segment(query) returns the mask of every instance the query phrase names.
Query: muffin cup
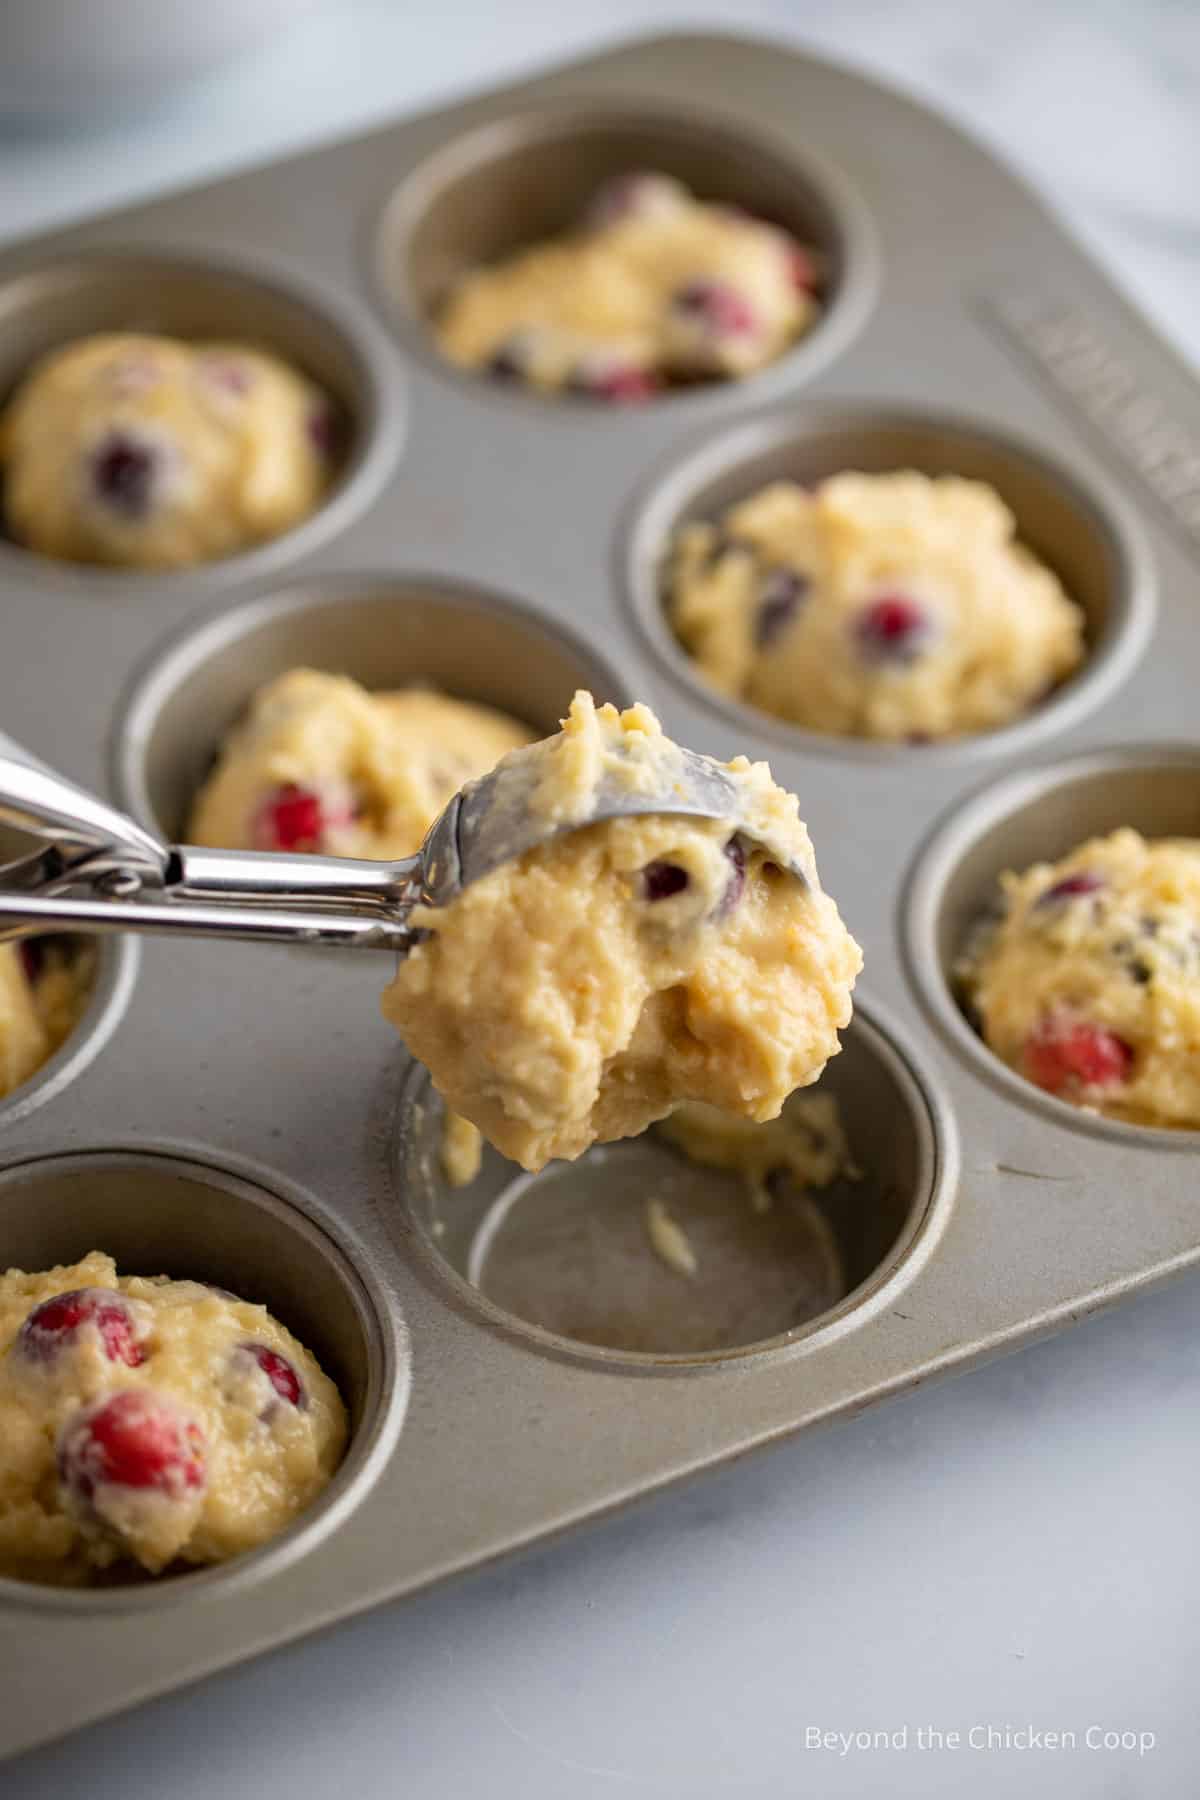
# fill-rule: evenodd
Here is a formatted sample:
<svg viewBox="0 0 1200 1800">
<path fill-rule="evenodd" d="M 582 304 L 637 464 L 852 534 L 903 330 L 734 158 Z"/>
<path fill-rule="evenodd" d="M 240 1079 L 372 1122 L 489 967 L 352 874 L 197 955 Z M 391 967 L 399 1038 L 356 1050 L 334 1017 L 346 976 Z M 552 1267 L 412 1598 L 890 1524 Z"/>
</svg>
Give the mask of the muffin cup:
<svg viewBox="0 0 1200 1800">
<path fill-rule="evenodd" d="M 487 123 L 439 148 L 401 183 L 385 206 L 375 242 L 376 285 L 407 344 L 442 370 L 472 380 L 506 399 L 547 405 L 546 398 L 516 384 L 497 386 L 475 372 L 459 370 L 440 354 L 430 328 L 439 306 L 458 277 L 572 228 L 601 182 L 632 170 L 660 170 L 682 181 L 699 199 L 731 205 L 782 227 L 819 254 L 822 270 L 819 317 L 801 339 L 766 368 L 740 380 L 711 381 L 698 388 L 668 388 L 652 402 L 656 406 L 809 379 L 848 343 L 861 326 L 873 305 L 878 274 L 875 236 L 870 214 L 844 176 L 815 154 L 800 154 L 733 121 L 634 102 L 614 107 L 584 103 L 536 107 Z M 630 423 L 630 410 L 572 405 L 568 396 L 555 395 L 552 404 Z"/>
<path fill-rule="evenodd" d="M 626 704 L 632 697 L 613 668 L 580 638 L 512 600 L 462 584 L 416 575 L 327 578 L 317 585 L 255 599 L 192 626 L 154 655 L 125 698 L 112 746 L 113 780 L 124 805 L 149 827 L 176 839 L 182 835 L 191 804 L 225 736 L 261 685 L 290 669 L 305 666 L 352 677 L 373 690 L 424 685 L 510 713 L 544 736 L 557 731 L 576 687 L 589 687 L 597 699 Z"/>
<path fill-rule="evenodd" d="M 379 489 L 402 445 L 405 424 L 401 382 L 368 315 L 288 268 L 257 257 L 252 265 L 148 250 L 82 255 L 33 267 L 0 283 L 0 407 L 42 355 L 97 332 L 143 332 L 190 340 L 240 341 L 273 353 L 315 382 L 333 401 L 338 439 L 335 476 L 327 494 L 309 518 L 259 546 L 179 570 L 144 570 L 58 560 L 0 536 L 0 569 L 9 561 L 15 575 L 35 569 L 56 579 L 116 585 L 201 581 L 208 586 L 269 567 L 303 552 L 353 518 Z"/>
<path fill-rule="evenodd" d="M 54 933 L 53 938 L 76 955 L 94 954 L 94 970 L 71 1030 L 61 1045 L 27 1080 L 0 1096 L 0 1143 L 6 1131 L 64 1090 L 90 1063 L 112 1036 L 129 1002 L 137 972 L 140 950 L 136 938 L 87 938 Z M 0 885 L 4 880 L 4 866 L 28 855 L 34 846 L 33 838 L 0 825 Z"/>
<path fill-rule="evenodd" d="M 306 1194 L 263 1185 L 252 1168 L 201 1161 L 185 1147 L 143 1145 L 31 1158 L 0 1169 L 0 1266 L 36 1271 L 74 1262 L 95 1248 L 113 1256 L 120 1274 L 163 1275 L 206 1282 L 267 1307 L 314 1355 L 341 1392 L 351 1421 L 344 1461 L 320 1497 L 273 1541 L 226 1564 L 110 1588 L 61 1589 L 0 1579 L 0 1603 L 103 1612 L 135 1607 L 172 1607 L 188 1599 L 263 1580 L 308 1552 L 345 1520 L 373 1485 L 399 1434 L 409 1393 L 407 1336 L 361 1249 Z"/>
<path fill-rule="evenodd" d="M 976 927 L 992 913 L 1000 896 L 999 878 L 1004 872 L 1058 860 L 1087 840 L 1129 826 L 1147 838 L 1200 836 L 1200 748 L 1164 745 L 1105 751 L 1022 772 L 977 794 L 939 826 L 918 857 L 902 905 L 909 977 L 929 1015 L 962 1057 L 1014 1101 L 1050 1114 L 1056 1121 L 1093 1134 L 1172 1149 L 1196 1150 L 1197 1132 L 1135 1125 L 1103 1117 L 1058 1099 L 1017 1074 L 992 1053 L 974 1029 L 956 998 L 954 969 Z"/>
<path fill-rule="evenodd" d="M 1074 722 L 1105 699 L 1128 674 L 1144 647 L 1153 624 L 1154 594 L 1149 554 L 1126 508 L 1106 486 L 1082 480 L 1032 446 L 953 417 L 822 407 L 767 415 L 703 445 L 662 473 L 636 507 L 625 549 L 626 595 L 642 635 L 675 682 L 745 731 L 794 749 L 849 757 L 857 761 L 967 757 L 1010 752 Z M 1052 569 L 1085 614 L 1086 657 L 1081 669 L 1025 715 L 1006 727 L 937 744 L 915 746 L 814 732 L 718 692 L 704 677 L 671 629 L 665 610 L 664 578 L 673 537 L 688 522 L 713 519 L 773 481 L 788 479 L 809 487 L 841 471 L 874 474 L 913 470 L 932 476 L 955 475 L 991 485 L 1015 515 L 1018 539 Z"/>
<path fill-rule="evenodd" d="M 899 1271 L 925 1228 L 948 1149 L 935 1108 L 897 1044 L 859 1001 L 840 1054 L 831 1061 L 816 1091 L 835 1095 L 858 1178 L 840 1176 L 825 1189 L 774 1189 L 769 1209 L 759 1211 L 743 1177 L 696 1164 L 652 1130 L 637 1139 L 595 1147 L 576 1163 L 555 1163 L 530 1176 L 486 1146 L 481 1174 L 465 1188 L 449 1187 L 438 1160 L 444 1109 L 423 1068 L 412 1068 L 398 1116 L 394 1175 L 405 1224 L 413 1226 L 425 1254 L 473 1312 L 546 1346 L 640 1367 L 715 1363 L 753 1351 L 782 1350 L 857 1307 Z M 647 1202 L 660 1200 L 695 1252 L 697 1271 L 689 1277 L 656 1252 L 647 1227 Z"/>
</svg>

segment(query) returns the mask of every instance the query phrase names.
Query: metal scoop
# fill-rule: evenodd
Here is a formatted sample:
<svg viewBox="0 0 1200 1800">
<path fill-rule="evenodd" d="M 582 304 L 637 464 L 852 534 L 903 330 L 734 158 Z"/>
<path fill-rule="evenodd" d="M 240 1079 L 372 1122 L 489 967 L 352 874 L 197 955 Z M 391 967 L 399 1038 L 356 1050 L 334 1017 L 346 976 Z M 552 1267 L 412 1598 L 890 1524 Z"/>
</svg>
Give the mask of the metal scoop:
<svg viewBox="0 0 1200 1800">
<path fill-rule="evenodd" d="M 596 785 L 587 815 L 563 821 L 548 816 L 535 799 L 557 738 L 545 739 L 459 791 L 435 820 L 416 855 L 393 862 L 290 853 L 222 850 L 166 844 L 129 817 L 44 767 L 0 734 L 0 821 L 39 838 L 42 848 L 0 867 L 0 941 L 50 931 L 167 933 L 406 952 L 417 939 L 409 919 L 416 905 L 446 906 L 469 884 L 560 833 L 622 815 L 671 814 L 718 820 L 763 846 L 778 864 L 806 882 L 811 873 L 744 823 L 739 789 L 716 760 L 673 746 L 661 792 L 629 784 L 618 761 Z"/>
</svg>

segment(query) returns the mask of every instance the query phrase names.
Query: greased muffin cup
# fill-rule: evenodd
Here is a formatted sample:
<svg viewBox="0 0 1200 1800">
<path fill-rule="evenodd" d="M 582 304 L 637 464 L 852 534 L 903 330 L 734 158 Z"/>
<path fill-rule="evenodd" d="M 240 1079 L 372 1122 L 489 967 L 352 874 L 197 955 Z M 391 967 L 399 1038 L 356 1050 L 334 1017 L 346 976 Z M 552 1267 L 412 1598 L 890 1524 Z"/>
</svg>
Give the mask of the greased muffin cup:
<svg viewBox="0 0 1200 1800">
<path fill-rule="evenodd" d="M 833 1097 L 851 1161 L 823 1186 L 773 1185 L 756 1192 L 739 1172 L 701 1166 L 652 1128 L 640 1137 L 594 1147 L 576 1164 L 553 1163 L 531 1177 L 487 1147 L 481 1172 L 466 1188 L 447 1183 L 442 1157 L 443 1106 L 423 1069 L 415 1064 L 406 1085 L 396 1136 L 396 1221 L 415 1227 L 431 1265 L 482 1318 L 570 1353 L 634 1367 L 699 1365 L 754 1350 L 785 1349 L 847 1312 L 886 1282 L 902 1284 L 905 1258 L 927 1226 L 947 1145 L 938 1142 L 938 1116 L 900 1051 L 860 998 L 842 1050 L 810 1093 Z M 694 1266 L 690 1272 L 655 1249 L 654 1208 L 661 1208 Z"/>
<path fill-rule="evenodd" d="M 1149 835 L 1200 835 L 1192 683 L 1200 525 L 1200 387 L 1007 171 L 953 127 L 868 81 L 775 46 L 685 35 L 626 46 L 517 87 L 60 233 L 0 256 L 0 389 L 8 393 L 39 351 L 92 330 L 147 330 L 259 340 L 337 394 L 350 428 L 342 483 L 306 524 L 257 550 L 172 575 L 69 566 L 1 542 L 0 729 L 174 839 L 217 750 L 262 683 L 305 664 L 380 690 L 420 682 L 552 731 L 578 685 L 615 702 L 647 701 L 674 740 L 725 758 L 744 750 L 798 796 L 824 883 L 866 953 L 853 1022 L 810 1099 L 836 1097 L 858 1178 L 762 1193 L 653 1134 L 524 1179 L 489 1153 L 478 1176 L 451 1190 L 443 1171 L 440 1103 L 378 1012 L 390 958 L 184 941 L 100 942 L 93 1009 L 58 1055 L 0 1106 L 0 1227 L 6 1260 L 36 1267 L 98 1247 L 129 1269 L 201 1276 L 268 1305 L 337 1377 L 356 1421 L 349 1455 L 327 1496 L 272 1547 L 213 1571 L 66 1597 L 10 1583 L 0 1602 L 22 1645 L 0 1693 L 0 1754 L 24 1747 L 579 1522 L 684 1476 L 1042 1334 L 1200 1260 L 1200 1227 L 1186 1152 L 1195 1138 L 1097 1119 L 1022 1082 L 983 1046 L 957 1005 L 952 968 L 998 874 L 1125 823 Z M 682 654 L 661 615 L 661 559 L 676 524 L 712 514 L 779 474 L 810 482 L 849 467 L 962 474 L 996 487 L 1025 539 L 1085 610 L 1088 656 L 1076 675 L 1009 728 L 919 748 L 822 737 L 713 695 Z M 702 384 L 637 408 L 548 401 L 449 370 L 431 340 L 428 315 L 462 269 L 562 226 L 598 181 L 646 165 L 786 227 L 824 255 L 823 316 L 794 349 L 750 379 Z"/>
</svg>

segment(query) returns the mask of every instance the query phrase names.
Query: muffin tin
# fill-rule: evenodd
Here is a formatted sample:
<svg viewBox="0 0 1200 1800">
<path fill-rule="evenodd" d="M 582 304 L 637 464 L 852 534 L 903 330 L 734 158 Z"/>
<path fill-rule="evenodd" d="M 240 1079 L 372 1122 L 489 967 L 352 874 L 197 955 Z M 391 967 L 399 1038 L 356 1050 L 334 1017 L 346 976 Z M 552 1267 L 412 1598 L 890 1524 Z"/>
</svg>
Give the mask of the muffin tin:
<svg viewBox="0 0 1200 1800">
<path fill-rule="evenodd" d="M 13 1751 L 516 1547 L 751 1448 L 1045 1332 L 1198 1260 L 1200 1213 L 1189 1161 L 1198 1140 L 1098 1121 L 1026 1086 L 987 1055 L 953 1005 L 948 969 L 997 872 L 1116 825 L 1200 833 L 1200 748 L 1188 744 L 1200 509 L 1200 388 L 1026 190 L 984 150 L 920 107 L 860 78 L 770 44 L 683 35 L 638 43 L 485 98 L 40 240 L 0 257 L 0 386 L 52 341 L 115 325 L 262 338 L 332 387 L 348 419 L 346 468 L 329 502 L 301 528 L 247 555 L 166 577 L 57 565 L 0 542 L 5 629 L 0 718 L 19 743 L 174 835 L 221 735 L 261 680 L 304 660 L 383 686 L 421 677 L 552 729 L 578 682 L 611 699 L 649 699 L 674 737 L 704 750 L 764 755 L 801 801 L 823 874 L 868 957 L 854 1023 L 824 1081 L 838 1094 L 862 1177 L 773 1212 L 757 1237 L 735 1190 L 647 1138 L 529 1180 L 489 1154 L 474 1186 L 452 1192 L 439 1174 L 437 1100 L 378 1015 L 386 956 L 190 942 L 104 943 L 89 1012 L 56 1060 L 0 1107 L 0 1263 L 39 1267 L 105 1247 L 128 1269 L 202 1276 L 265 1302 L 327 1361 L 355 1415 L 351 1452 L 329 1494 L 276 1544 L 224 1568 L 112 1591 L 68 1594 L 0 1582 L 0 1614 L 11 1650 L 0 1705 L 0 1749 Z M 968 472 L 994 482 L 1087 611 L 1091 656 L 1080 675 L 1012 728 L 954 745 L 891 748 L 814 736 L 718 698 L 696 676 L 663 626 L 656 585 L 667 531 L 784 471 L 808 479 L 847 464 Z M 600 176 L 648 161 L 797 228 L 826 254 L 828 311 L 809 338 L 761 375 L 620 411 L 493 386 L 441 365 L 424 321 L 444 282 L 469 262 L 560 224 Z M 705 1268 L 694 1286 L 656 1263 L 627 1198 L 666 1193 L 699 1233 Z"/>
</svg>

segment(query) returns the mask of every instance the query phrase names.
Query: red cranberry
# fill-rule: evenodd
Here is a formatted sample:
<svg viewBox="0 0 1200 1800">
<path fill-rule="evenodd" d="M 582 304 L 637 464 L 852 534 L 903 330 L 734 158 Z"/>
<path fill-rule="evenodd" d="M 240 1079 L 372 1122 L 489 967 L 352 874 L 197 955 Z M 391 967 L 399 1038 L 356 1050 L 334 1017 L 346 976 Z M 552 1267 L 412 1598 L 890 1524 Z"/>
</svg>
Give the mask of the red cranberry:
<svg viewBox="0 0 1200 1800">
<path fill-rule="evenodd" d="M 84 1288 L 55 1295 L 40 1303 L 26 1318 L 16 1339 L 16 1346 L 31 1360 L 44 1364 L 53 1361 L 61 1352 L 74 1344 L 83 1330 L 91 1326 L 98 1333 L 103 1350 L 109 1361 L 136 1368 L 146 1360 L 139 1339 L 139 1329 L 133 1313 L 125 1300 L 110 1289 Z"/>
<path fill-rule="evenodd" d="M 57 1459 L 60 1478 L 71 1494 L 90 1501 L 98 1488 L 110 1486 L 159 1491 L 174 1499 L 203 1487 L 206 1477 L 202 1428 L 165 1397 L 145 1388 L 127 1388 L 75 1413 L 59 1432 Z"/>
<path fill-rule="evenodd" d="M 290 1360 L 283 1354 L 262 1343 L 247 1341 L 239 1346 L 239 1351 L 251 1357 L 267 1378 L 275 1392 L 280 1398 L 298 1408 L 305 1408 L 308 1402 L 300 1375 Z"/>
<path fill-rule="evenodd" d="M 215 388 L 234 396 L 244 396 L 250 389 L 253 382 L 252 372 L 246 364 L 226 355 L 208 354 L 201 359 L 200 368 L 203 378 Z"/>
<path fill-rule="evenodd" d="M 584 225 L 591 229 L 602 229 L 629 217 L 663 215 L 678 209 L 685 197 L 684 191 L 674 178 L 652 171 L 627 171 L 608 180 L 596 191 L 584 214 Z"/>
<path fill-rule="evenodd" d="M 323 405 L 311 410 L 306 421 L 306 428 L 311 443 L 321 456 L 331 461 L 340 451 L 342 433 L 340 419 L 331 407 Z"/>
<path fill-rule="evenodd" d="M 810 294 L 815 293 L 819 284 L 819 275 L 816 260 L 812 252 L 798 242 L 788 239 L 785 245 L 788 269 L 792 285 L 798 291 Z"/>
<path fill-rule="evenodd" d="M 1094 871 L 1081 870 L 1065 877 L 1048 888 L 1039 896 L 1035 904 L 1039 907 L 1050 905 L 1097 892 L 1106 885 L 1104 878 Z"/>
<path fill-rule="evenodd" d="M 798 572 L 784 568 L 776 568 L 767 575 L 760 589 L 754 629 L 754 642 L 759 649 L 767 648 L 776 641 L 797 614 L 809 587 L 808 578 Z"/>
<path fill-rule="evenodd" d="M 1118 1085 L 1127 1079 L 1134 1057 L 1133 1049 L 1116 1034 L 1102 1027 L 1059 1017 L 1051 1017 L 1042 1021 L 1024 1047 L 1024 1069 L 1029 1079 L 1050 1093 L 1057 1094 L 1081 1087 L 1100 1088 Z"/>
<path fill-rule="evenodd" d="M 17 947 L 23 971 L 28 982 L 32 985 L 37 982 L 45 968 L 45 950 L 42 941 L 38 939 L 27 938 L 19 941 Z"/>
<path fill-rule="evenodd" d="M 746 851 L 742 839 L 735 835 L 728 840 L 724 847 L 724 854 L 732 867 L 725 891 L 716 910 L 717 919 L 725 917 L 741 900 L 746 885 Z"/>
<path fill-rule="evenodd" d="M 885 662 L 910 662 L 920 655 L 931 633 L 931 622 L 922 607 L 906 595 L 889 593 L 876 598 L 859 615 L 855 626 L 861 649 L 874 660 Z"/>
<path fill-rule="evenodd" d="M 706 332 L 715 337 L 749 336 L 757 330 L 758 322 L 754 309 L 738 289 L 725 282 L 704 278 L 693 280 L 677 291 L 672 300 L 672 306 L 678 313 L 702 326 Z"/>
<path fill-rule="evenodd" d="M 158 358 L 150 350 L 138 349 L 127 353 L 110 366 L 110 380 L 113 387 L 120 393 L 128 395 L 144 392 L 156 383 L 160 376 L 161 368 Z"/>
<path fill-rule="evenodd" d="M 527 332 L 513 333 L 498 346 L 485 364 L 485 373 L 495 379 L 506 381 L 524 381 L 528 375 L 530 360 L 530 349 Z"/>
<path fill-rule="evenodd" d="M 591 365 L 586 360 L 573 371 L 567 384 L 568 392 L 616 403 L 638 403 L 652 398 L 659 390 L 659 383 L 653 371 L 633 365 L 612 363 Z"/>
<path fill-rule="evenodd" d="M 275 790 L 263 804 L 256 823 L 254 835 L 257 847 L 288 852 L 316 850 L 320 847 L 326 822 L 320 797 L 312 790 L 290 783 Z"/>
<path fill-rule="evenodd" d="M 690 883 L 687 871 L 678 865 L 658 858 L 642 869 L 643 894 L 645 899 L 651 903 L 672 897 L 686 889 Z"/>
<path fill-rule="evenodd" d="M 110 510 L 132 520 L 140 519 L 150 509 L 162 472 L 162 457 L 153 445 L 127 431 L 113 430 L 101 443 L 93 454 L 91 465 L 91 477 L 96 494 Z"/>
<path fill-rule="evenodd" d="M 651 371 L 630 366 L 614 372 L 600 383 L 597 390 L 605 399 L 616 402 L 639 402 L 652 398 L 659 390 L 658 380 Z"/>
</svg>

